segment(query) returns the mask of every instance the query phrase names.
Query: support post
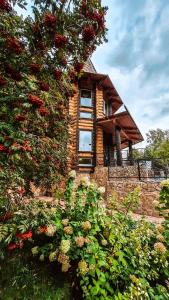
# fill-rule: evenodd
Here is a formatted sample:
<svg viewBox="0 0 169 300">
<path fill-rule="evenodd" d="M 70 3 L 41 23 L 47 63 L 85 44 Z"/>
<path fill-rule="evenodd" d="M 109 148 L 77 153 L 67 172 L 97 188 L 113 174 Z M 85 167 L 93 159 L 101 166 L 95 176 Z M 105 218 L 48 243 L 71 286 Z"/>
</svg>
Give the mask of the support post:
<svg viewBox="0 0 169 300">
<path fill-rule="evenodd" d="M 122 160 L 121 144 L 121 128 L 118 126 L 116 126 L 115 129 L 115 138 L 116 148 L 117 162 L 117 166 L 121 166 L 123 165 Z"/>
<path fill-rule="evenodd" d="M 134 164 L 133 155 L 132 141 L 130 139 L 128 142 L 129 153 L 129 157 L 130 165 L 133 165 Z"/>
</svg>

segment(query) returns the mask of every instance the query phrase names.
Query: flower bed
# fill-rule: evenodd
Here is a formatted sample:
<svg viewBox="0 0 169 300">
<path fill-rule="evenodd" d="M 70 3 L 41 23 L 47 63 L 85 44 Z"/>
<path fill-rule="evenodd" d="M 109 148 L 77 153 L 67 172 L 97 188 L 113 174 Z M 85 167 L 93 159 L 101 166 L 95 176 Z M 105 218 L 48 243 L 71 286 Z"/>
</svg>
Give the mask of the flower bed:
<svg viewBox="0 0 169 300">
<path fill-rule="evenodd" d="M 158 205 L 161 212 L 165 218 L 165 222 L 160 225 L 153 225 L 143 219 L 138 221 L 133 220 L 130 213 L 138 204 L 140 189 L 131 192 L 119 205 L 113 196 L 108 212 L 104 207 L 102 197 L 103 189 L 98 187 L 85 178 L 81 179 L 80 183 L 76 185 L 74 180 L 75 175 L 74 171 L 70 173 L 64 193 L 59 191 L 56 193 L 57 204 L 45 203 L 42 202 L 29 204 L 26 208 L 17 209 L 10 218 L 3 220 L 0 227 L 1 249 L 4 253 L 22 253 L 23 249 L 32 254 L 32 259 L 36 259 L 45 264 L 55 264 L 57 270 L 72 274 L 74 284 L 81 287 L 84 299 L 154 299 L 158 297 L 166 300 L 169 296 L 168 287 L 169 289 L 169 268 L 168 211 L 166 213 L 166 208 L 168 204 L 169 187 L 168 183 L 163 183 L 160 199 Z"/>
</svg>

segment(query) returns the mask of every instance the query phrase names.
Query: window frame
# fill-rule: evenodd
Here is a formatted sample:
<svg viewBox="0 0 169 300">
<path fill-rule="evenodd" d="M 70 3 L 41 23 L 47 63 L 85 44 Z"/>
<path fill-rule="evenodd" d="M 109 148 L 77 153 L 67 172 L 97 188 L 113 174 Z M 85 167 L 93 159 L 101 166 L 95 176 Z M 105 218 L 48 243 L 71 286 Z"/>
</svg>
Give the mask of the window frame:
<svg viewBox="0 0 169 300">
<path fill-rule="evenodd" d="M 92 110 L 91 112 L 80 110 L 79 113 L 79 119 L 92 120 L 93 120 L 93 114 Z M 81 113 L 91 114 L 91 118 L 83 117 L 81 117 Z"/>
<path fill-rule="evenodd" d="M 93 91 L 90 89 L 81 88 L 80 91 L 79 107 L 91 108 L 92 110 L 93 106 Z M 90 91 L 91 93 L 91 98 L 87 98 L 87 99 L 91 99 L 91 106 L 86 105 L 82 105 L 81 102 L 81 98 L 82 100 L 81 94 L 83 90 L 86 91 Z"/>
<path fill-rule="evenodd" d="M 80 156 L 78 159 L 78 166 L 83 167 L 93 167 L 93 157 L 84 157 Z M 83 164 L 79 162 L 80 160 L 81 159 L 87 159 L 91 160 L 91 164 Z"/>
<path fill-rule="evenodd" d="M 93 134 L 94 134 L 93 130 L 81 128 L 79 128 L 78 133 L 78 152 L 83 153 L 93 153 L 94 144 L 93 141 Z M 80 131 L 84 131 L 92 133 L 91 134 L 91 150 L 80 150 Z"/>
</svg>

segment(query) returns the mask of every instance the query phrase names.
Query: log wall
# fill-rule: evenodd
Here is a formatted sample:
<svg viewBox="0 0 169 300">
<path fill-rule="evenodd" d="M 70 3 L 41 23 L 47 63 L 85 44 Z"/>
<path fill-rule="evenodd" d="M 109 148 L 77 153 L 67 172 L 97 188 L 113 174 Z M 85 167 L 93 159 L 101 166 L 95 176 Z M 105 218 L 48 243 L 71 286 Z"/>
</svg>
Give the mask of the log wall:
<svg viewBox="0 0 169 300">
<path fill-rule="evenodd" d="M 103 138 L 103 130 L 101 126 L 97 125 L 96 130 L 96 166 L 103 166 L 104 164 L 104 155 Z M 98 87 L 96 87 L 96 119 L 104 117 L 103 109 L 104 109 L 103 91 L 103 90 Z"/>
<path fill-rule="evenodd" d="M 89 82 L 86 83 L 83 81 L 76 85 L 75 86 L 76 92 L 73 97 L 70 98 L 69 103 L 69 110 L 70 120 L 69 131 L 68 154 L 68 169 L 74 169 L 80 172 L 84 172 L 88 173 L 92 171 L 94 166 L 103 166 L 104 162 L 103 137 L 103 131 L 102 127 L 96 125 L 96 119 L 104 116 L 103 111 L 103 90 L 90 81 L 90 86 L 88 86 Z M 82 152 L 78 151 L 79 149 L 79 130 L 91 130 L 93 133 L 93 152 Z M 80 88 L 85 89 L 92 89 L 93 107 L 80 107 L 79 102 Z M 93 167 L 89 167 L 79 166 L 78 165 L 79 158 L 83 157 L 88 158 L 92 158 L 93 162 Z M 92 119 L 80 119 L 80 112 L 90 112 L 94 115 Z"/>
<path fill-rule="evenodd" d="M 68 169 L 77 169 L 77 124 L 78 105 L 79 99 L 79 93 L 78 84 L 76 84 L 75 87 L 75 92 L 74 96 L 69 98 L 69 115 L 70 119 L 69 126 L 69 131 L 68 150 L 68 157 L 67 161 Z"/>
</svg>

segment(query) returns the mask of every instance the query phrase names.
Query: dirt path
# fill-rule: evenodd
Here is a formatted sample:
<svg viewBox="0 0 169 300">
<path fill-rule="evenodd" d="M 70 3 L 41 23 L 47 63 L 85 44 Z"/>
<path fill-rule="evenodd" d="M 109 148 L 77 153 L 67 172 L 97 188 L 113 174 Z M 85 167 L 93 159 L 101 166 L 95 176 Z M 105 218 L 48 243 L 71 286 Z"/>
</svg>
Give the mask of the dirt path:
<svg viewBox="0 0 169 300">
<path fill-rule="evenodd" d="M 135 220 L 139 220 L 143 217 L 148 221 L 152 223 L 161 224 L 164 220 L 164 218 L 160 217 L 146 216 L 147 215 L 134 214 L 133 212 L 133 217 Z"/>
</svg>

